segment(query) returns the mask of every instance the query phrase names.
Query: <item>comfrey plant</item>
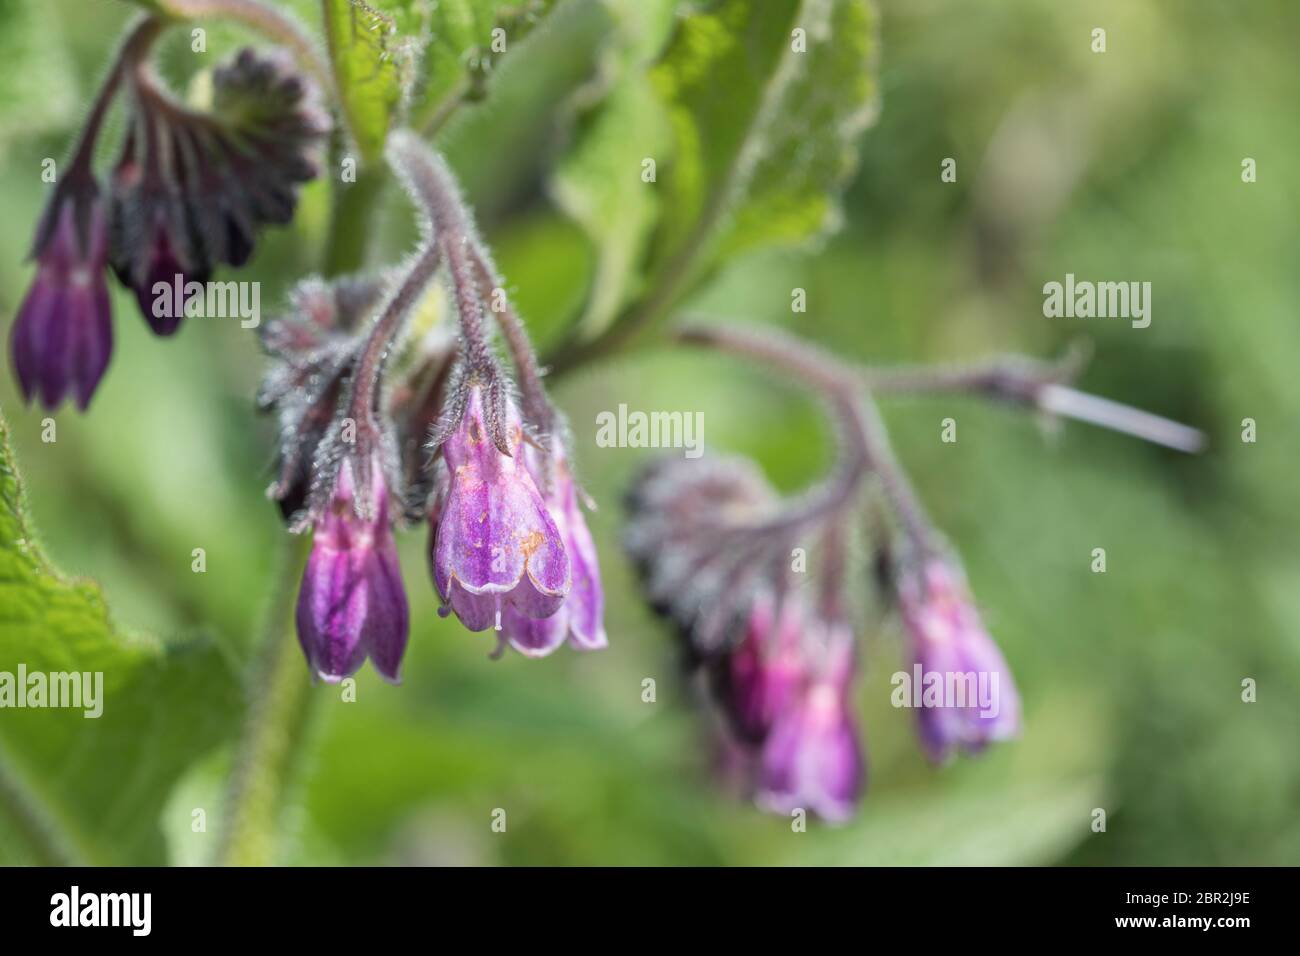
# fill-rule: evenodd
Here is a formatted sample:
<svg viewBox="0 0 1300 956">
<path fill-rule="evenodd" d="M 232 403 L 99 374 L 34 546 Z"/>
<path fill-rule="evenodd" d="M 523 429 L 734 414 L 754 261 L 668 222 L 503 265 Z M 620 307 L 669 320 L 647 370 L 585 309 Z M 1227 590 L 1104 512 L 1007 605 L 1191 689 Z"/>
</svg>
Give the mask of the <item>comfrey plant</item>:
<svg viewBox="0 0 1300 956">
<path fill-rule="evenodd" d="M 408 601 L 398 560 L 397 533 L 427 524 L 429 573 L 439 612 L 527 657 L 606 647 L 604 590 L 568 424 L 547 393 L 540 364 L 450 168 L 430 144 L 458 110 L 489 95 L 497 62 L 532 37 L 542 45 L 533 63 L 563 61 L 575 84 L 546 131 L 460 144 L 459 163 L 517 144 L 549 144 L 523 175 L 547 177 L 547 201 L 583 228 L 594 252 L 588 295 L 544 363 L 556 376 L 651 340 L 731 255 L 813 239 L 836 223 L 835 201 L 853 176 L 856 139 L 874 114 L 875 17 L 869 0 L 732 0 L 682 5 L 532 1 L 472 5 L 321 0 L 319 40 L 262 0 L 137 0 L 152 12 L 133 23 L 119 46 L 35 230 L 36 276 L 11 325 L 10 346 L 20 394 L 53 410 L 69 398 L 86 410 L 112 355 L 111 270 L 158 336 L 172 336 L 191 309 L 175 295 L 250 260 L 262 229 L 293 218 L 300 188 L 328 167 L 330 218 L 318 276 L 296 282 L 283 313 L 258 331 L 270 361 L 257 400 L 278 428 L 275 473 L 268 491 L 292 537 L 260 650 L 249 663 L 247 719 L 231 762 L 218 860 L 275 862 L 283 801 L 317 681 L 340 683 L 370 662 L 383 680 L 399 682 L 413 615 L 432 602 Z M 838 464 L 823 482 L 795 498 L 779 495 L 752 462 L 689 449 L 687 457 L 650 462 L 630 488 L 625 542 L 651 604 L 672 621 L 691 671 L 708 700 L 718 749 L 760 806 L 783 813 L 802 808 L 835 822 L 851 816 L 867 782 L 855 688 L 869 608 L 862 600 L 861 538 L 873 550 L 878 611 L 895 612 L 905 634 L 920 741 L 935 762 L 1017 735 L 1022 705 L 1007 662 L 982 623 L 958 556 L 933 526 L 891 451 L 873 395 L 892 391 L 967 390 L 1193 451 L 1197 432 L 1070 388 L 1079 365 L 1007 360 L 965 367 L 881 370 L 850 367 L 797 340 L 728 325 L 682 329 L 674 341 L 752 359 L 805 385 L 826 403 L 840 435 Z M 202 109 L 170 93 L 155 71 L 158 38 L 177 24 L 230 18 L 275 43 L 239 50 L 214 69 Z M 385 270 L 363 271 L 388 169 L 405 185 L 423 232 L 413 253 Z M 513 112 L 488 102 L 481 127 L 511 124 L 541 99 L 513 96 Z M 599 44 L 568 63 L 575 44 Z M 577 76 L 580 61 L 601 75 Z"/>
<path fill-rule="evenodd" d="M 780 498 L 752 462 L 735 458 L 663 459 L 646 467 L 628 496 L 625 542 L 653 607 L 675 625 L 690 671 L 697 672 L 719 718 L 722 754 L 760 805 L 783 814 L 802 807 L 832 822 L 849 818 L 866 784 L 866 771 L 854 715 L 855 622 L 864 611 L 850 602 L 857 576 L 851 568 L 848 528 L 870 526 L 881 605 L 897 608 L 907 639 L 907 656 L 924 687 L 917 712 L 919 735 L 928 754 L 937 762 L 1018 735 L 1021 719 L 1020 699 L 1006 661 L 983 625 L 955 553 L 935 530 L 891 451 L 872 392 L 970 390 L 1054 414 L 1094 421 L 1188 452 L 1200 447 L 1200 434 L 1178 424 L 1081 393 L 1065 384 L 1079 370 L 1077 359 L 1053 367 L 1016 359 L 965 368 L 867 370 L 851 368 L 799 341 L 781 335 L 716 326 L 687 328 L 678 335 L 683 342 L 725 350 L 774 368 L 815 391 L 832 411 L 841 439 L 838 466 L 825 482 L 792 501 Z M 811 542 L 820 543 L 820 560 L 812 576 L 795 566 Z"/>
<path fill-rule="evenodd" d="M 278 414 L 281 439 L 279 477 L 270 490 L 293 530 L 315 535 L 296 609 L 299 640 L 315 674 L 333 682 L 355 673 L 368 656 L 383 677 L 396 683 L 408 633 L 409 616 L 392 537 L 394 524 L 428 522 L 430 566 L 444 614 L 454 613 L 470 631 L 492 630 L 498 636 L 497 655 L 508 645 L 528 656 L 545 656 L 566 642 L 586 651 L 605 647 L 602 592 L 594 544 L 579 504 L 564 422 L 543 388 L 539 367 L 518 316 L 497 292 L 502 284 L 445 164 L 414 134 L 400 130 L 390 137 L 387 157 L 421 212 L 425 239 L 408 264 L 377 277 L 349 277 L 330 283 L 310 278 L 296 289 L 291 314 L 266 326 L 264 343 L 276 360 L 261 391 L 261 406 Z M 414 343 L 404 342 L 410 316 L 440 274 L 458 323 L 455 341 L 434 334 Z M 509 375 L 494 351 L 488 315 L 499 329 L 515 375 Z"/>
<path fill-rule="evenodd" d="M 211 111 L 195 112 L 168 92 L 151 67 L 150 53 L 169 21 L 148 15 L 127 33 L 89 112 L 70 161 L 59 178 L 38 225 L 31 252 L 38 264 L 37 274 L 9 334 L 13 362 L 22 395 L 52 410 L 70 396 L 84 411 L 105 371 L 112 352 L 111 308 L 105 273 L 107 267 L 135 294 L 141 313 L 157 336 L 175 333 L 185 310 L 154 308 L 176 283 L 205 282 L 220 263 L 239 267 L 249 259 L 262 226 L 287 223 L 293 216 L 298 185 L 317 176 L 319 147 L 330 126 L 313 82 L 299 74 L 286 51 L 244 49 L 214 71 Z M 92 164 L 104 122 L 119 93 L 125 98 L 125 132 L 106 192 Z"/>
</svg>

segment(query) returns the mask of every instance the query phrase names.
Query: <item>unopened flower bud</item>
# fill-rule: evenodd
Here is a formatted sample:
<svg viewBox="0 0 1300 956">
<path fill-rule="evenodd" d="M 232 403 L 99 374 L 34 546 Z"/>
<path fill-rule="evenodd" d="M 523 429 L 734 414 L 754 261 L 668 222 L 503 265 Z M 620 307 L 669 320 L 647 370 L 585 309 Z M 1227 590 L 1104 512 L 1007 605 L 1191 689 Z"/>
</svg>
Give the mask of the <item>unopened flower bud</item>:
<svg viewBox="0 0 1300 956">
<path fill-rule="evenodd" d="M 1011 673 L 998 647 L 983 626 L 959 567 L 942 558 L 930 558 L 921 567 L 902 573 L 898 583 L 899 609 L 910 640 L 911 659 L 924 684 L 939 691 L 937 704 L 922 694 L 923 705 L 918 711 L 919 731 L 931 759 L 943 761 L 957 749 L 976 752 L 989 742 L 1017 736 L 1020 725 L 1020 701 Z"/>
</svg>

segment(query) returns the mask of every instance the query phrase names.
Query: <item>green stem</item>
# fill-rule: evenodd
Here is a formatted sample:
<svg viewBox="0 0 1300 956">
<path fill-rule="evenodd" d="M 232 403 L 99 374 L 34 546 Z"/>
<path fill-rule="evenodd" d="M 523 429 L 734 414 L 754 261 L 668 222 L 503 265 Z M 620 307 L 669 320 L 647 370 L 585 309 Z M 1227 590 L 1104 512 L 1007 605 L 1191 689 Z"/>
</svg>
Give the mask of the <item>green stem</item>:
<svg viewBox="0 0 1300 956">
<path fill-rule="evenodd" d="M 471 86 L 467 78 L 462 78 L 456 85 L 428 114 L 427 118 L 416 124 L 421 137 L 428 141 L 433 141 L 460 107 L 468 101 Z"/>
<path fill-rule="evenodd" d="M 542 362 L 554 380 L 579 367 L 618 352 L 643 333 L 660 318 L 669 313 L 686 284 L 695 259 L 707 240 L 713 221 L 711 215 L 695 232 L 685 246 L 674 257 L 649 295 L 622 312 L 602 332 L 591 338 L 582 337 L 582 322 L 575 323 L 561 342 Z"/>
<path fill-rule="evenodd" d="M 307 536 L 291 536 L 284 552 L 262 644 L 248 684 L 248 713 L 232 767 L 226 794 L 224 824 L 215 861 L 220 865 L 267 865 L 275 861 L 276 839 L 285 790 L 295 774 L 316 697 L 312 692 L 310 671 L 296 642 L 292 620 L 295 598 L 311 540 Z"/>
<path fill-rule="evenodd" d="M 355 183 L 337 183 L 335 190 L 327 243 L 322 268 L 325 277 L 333 277 L 360 270 L 365 264 L 369 236 L 378 211 L 387 171 L 382 165 L 360 167 Z"/>
<path fill-rule="evenodd" d="M 293 620 L 295 600 L 310 545 L 309 535 L 289 535 L 264 628 L 261 647 L 248 682 L 248 711 L 228 782 L 222 835 L 215 862 L 226 865 L 264 865 L 275 862 L 276 836 L 286 794 L 300 770 L 303 745 L 309 735 L 318 694 L 312 693 L 311 673 L 298 645 Z M 336 185 L 328 239 L 323 256 L 323 273 L 333 277 L 362 268 L 384 178 L 382 167 L 363 170 L 355 183 Z"/>
<path fill-rule="evenodd" d="M 89 853 L 75 847 L 70 828 L 60 825 L 27 790 L 20 779 L 8 769 L 6 760 L 0 753 L 0 809 L 15 826 L 16 831 L 23 839 L 37 865 L 44 866 L 86 865 L 93 862 Z"/>
</svg>

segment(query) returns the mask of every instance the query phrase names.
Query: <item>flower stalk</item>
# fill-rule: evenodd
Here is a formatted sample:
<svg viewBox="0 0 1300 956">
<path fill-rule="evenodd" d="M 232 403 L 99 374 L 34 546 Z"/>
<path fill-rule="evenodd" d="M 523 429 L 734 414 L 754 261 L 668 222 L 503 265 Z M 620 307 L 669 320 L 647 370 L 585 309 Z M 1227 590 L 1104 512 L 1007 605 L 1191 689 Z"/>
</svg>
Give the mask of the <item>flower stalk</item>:
<svg viewBox="0 0 1300 956">
<path fill-rule="evenodd" d="M 958 558 L 933 525 L 890 445 L 875 394 L 968 392 L 1094 422 L 1189 451 L 1200 447 L 1199 433 L 1167 420 L 1076 391 L 1071 385 L 1083 362 L 1076 352 L 1055 365 L 1011 357 L 960 367 L 865 369 L 839 360 L 787 335 L 736 324 L 681 326 L 672 336 L 679 343 L 713 349 L 768 367 L 820 396 L 839 428 L 838 456 L 831 475 L 798 498 L 783 500 L 748 461 L 664 459 L 645 468 L 628 499 L 629 522 L 624 544 L 639 569 L 651 605 L 675 623 L 691 666 L 706 671 L 711 702 L 721 714 L 719 750 L 761 807 L 783 814 L 805 807 L 831 823 L 848 819 L 863 789 L 866 775 L 850 693 L 856 669 L 849 535 L 862 499 L 868 500 L 866 530 L 875 549 L 874 571 L 886 605 L 897 607 L 911 665 L 926 689 L 917 714 L 917 729 L 926 754 L 937 764 L 1020 734 L 1021 700 L 1005 658 L 981 621 Z M 810 597 L 791 560 L 809 539 L 820 543 Z M 980 699 L 930 691 L 978 681 Z"/>
<path fill-rule="evenodd" d="M 258 0 L 156 0 L 157 9 L 170 18 L 185 20 L 220 18 L 243 24 L 293 52 L 299 63 L 325 91 L 333 91 L 332 75 L 317 45 L 296 21 L 269 4 Z"/>
</svg>

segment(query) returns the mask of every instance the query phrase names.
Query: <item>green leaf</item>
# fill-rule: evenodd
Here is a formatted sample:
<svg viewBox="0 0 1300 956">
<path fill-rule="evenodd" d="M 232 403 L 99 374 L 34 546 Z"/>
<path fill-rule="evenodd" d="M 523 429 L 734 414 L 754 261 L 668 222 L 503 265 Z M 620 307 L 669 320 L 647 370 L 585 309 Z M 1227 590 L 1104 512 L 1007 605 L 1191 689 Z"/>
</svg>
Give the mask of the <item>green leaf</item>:
<svg viewBox="0 0 1300 956">
<path fill-rule="evenodd" d="M 681 272 L 701 273 L 721 257 L 767 245 L 795 245 L 815 237 L 838 223 L 838 198 L 856 164 L 856 140 L 874 114 L 874 86 L 871 63 L 874 47 L 874 14 L 869 0 L 729 0 L 683 21 L 651 79 L 670 110 L 676 148 L 671 167 L 660 175 L 666 205 L 654 255 L 656 271 L 672 280 Z"/>
<path fill-rule="evenodd" d="M 380 156 L 389 130 L 394 123 L 406 93 L 412 88 L 419 56 L 419 18 L 412 3 L 389 4 L 382 10 L 361 0 L 323 0 L 323 17 L 328 46 L 343 118 L 362 160 L 369 163 Z"/>
<path fill-rule="evenodd" d="M 591 335 L 607 325 L 631 294 L 635 294 L 641 260 L 657 216 L 658 201 L 652 185 L 642 180 L 643 161 L 662 155 L 668 139 L 667 123 L 651 88 L 643 76 L 634 75 L 621 82 L 581 132 L 574 148 L 557 170 L 551 189 L 556 204 L 584 229 L 596 250 L 597 268 L 579 328 Z"/>
<path fill-rule="evenodd" d="M 756 158 L 743 187 L 743 195 L 719 241 L 718 256 L 726 258 L 757 247 L 796 245 L 839 227 L 841 216 L 838 199 L 857 167 L 858 140 L 876 114 L 875 83 L 872 67 L 875 49 L 875 22 L 870 0 L 816 0 L 804 3 L 799 22 L 807 34 L 807 52 L 786 61 L 792 75 L 774 90 L 775 99 L 761 129 L 749 141 Z"/>
<path fill-rule="evenodd" d="M 408 123 L 418 129 L 440 124 L 460 103 L 483 98 L 490 76 L 501 58 L 523 42 L 559 0 L 441 0 L 437 3 L 408 0 L 371 4 L 362 0 L 323 0 L 324 22 L 344 118 L 363 159 L 370 162 L 380 154 L 390 127 Z"/>
<path fill-rule="evenodd" d="M 438 138 L 438 146 L 459 179 L 461 187 L 481 223 L 489 223 L 506 208 L 532 194 L 568 115 L 567 107 L 599 71 L 601 53 L 615 26 L 604 4 L 595 0 L 573 0 L 563 3 L 532 32 L 527 43 L 511 51 L 493 77 L 487 99 L 460 110 Z"/>
<path fill-rule="evenodd" d="M 609 95 L 581 121 L 572 147 L 552 176 L 551 192 L 556 204 L 585 230 L 596 252 L 597 269 L 578 328 L 586 335 L 603 329 L 636 290 L 648 239 L 657 218 L 658 202 L 654 185 L 644 178 L 646 159 L 661 163 L 671 147 L 671 133 L 664 110 L 645 74 L 645 66 L 657 53 L 671 29 L 676 0 L 606 0 L 619 27 L 606 55 L 605 72 L 611 75 Z"/>
<path fill-rule="evenodd" d="M 429 39 L 425 51 L 421 90 L 418 94 L 419 104 L 415 111 L 417 128 L 422 128 L 461 99 L 481 99 L 491 75 L 501 59 L 528 37 L 557 4 L 559 0 L 442 0 L 429 9 L 422 27 Z"/>
<path fill-rule="evenodd" d="M 185 768 L 232 733 L 240 710 L 238 687 L 227 662 L 206 640 L 167 644 L 122 632 L 112 625 L 102 592 L 94 582 L 69 580 L 54 569 L 40 552 L 24 513 L 24 495 L 11 458 L 6 425 L 0 419 L 0 703 L 0 859 L 0 863 L 162 864 L 167 857 L 159 817 L 170 790 Z M 19 668 L 28 675 L 47 675 L 73 672 L 92 675 L 88 684 L 101 715 L 89 718 L 86 698 L 79 708 L 17 707 Z"/>
</svg>

